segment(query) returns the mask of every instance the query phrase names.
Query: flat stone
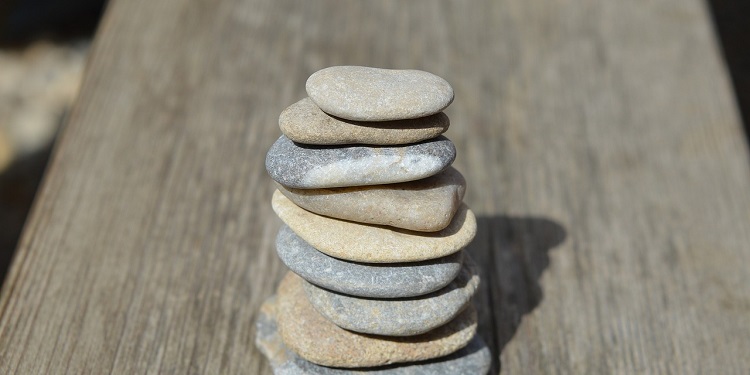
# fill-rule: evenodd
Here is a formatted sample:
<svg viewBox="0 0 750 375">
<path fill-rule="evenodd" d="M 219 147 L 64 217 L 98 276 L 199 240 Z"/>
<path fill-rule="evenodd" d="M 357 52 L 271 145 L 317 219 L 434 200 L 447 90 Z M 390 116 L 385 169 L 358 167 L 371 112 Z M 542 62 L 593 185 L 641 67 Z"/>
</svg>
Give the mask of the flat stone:
<svg viewBox="0 0 750 375">
<path fill-rule="evenodd" d="M 417 180 L 434 175 L 448 167 L 456 157 L 455 147 L 451 141 L 443 136 L 419 143 L 395 147 L 377 146 L 332 146 L 328 147 L 299 144 L 282 135 L 272 146 L 266 157 L 266 168 L 271 177 L 280 184 L 294 188 L 306 189 L 340 187 L 387 184 Z"/>
<path fill-rule="evenodd" d="M 361 374 L 384 375 L 444 375 L 467 374 L 485 374 L 489 371 L 491 364 L 491 352 L 479 335 L 475 335 L 467 346 L 454 353 L 447 356 L 430 360 L 371 368 L 344 369 L 321 366 L 302 359 L 284 345 L 277 328 L 276 313 L 277 304 L 275 295 L 262 304 L 256 324 L 256 345 L 259 349 L 268 359 L 275 374 L 280 375 L 352 375 Z"/>
<path fill-rule="evenodd" d="M 397 70 L 355 66 L 335 66 L 320 70 L 309 77 L 306 83 L 306 90 L 310 98 L 326 113 L 346 119 L 360 121 L 381 121 L 410 119 L 428 116 L 442 111 L 452 103 L 454 96 L 453 89 L 447 81 L 431 73 L 415 70 Z"/>
<path fill-rule="evenodd" d="M 390 299 L 371 299 L 351 296 L 327 290 L 305 282 L 305 290 L 310 302 L 317 311 L 333 323 L 345 329 L 362 333 L 392 336 L 411 336 L 424 333 L 443 325 L 450 321 L 468 306 L 479 284 L 479 277 L 476 267 L 467 256 L 463 268 L 456 279 L 444 288 L 421 297 Z"/>
<path fill-rule="evenodd" d="M 299 207 L 277 190 L 272 197 L 272 208 L 284 223 L 306 242 L 318 250 L 336 258 L 357 262 L 372 263 L 387 263 L 414 262 L 440 258 L 457 252 L 469 244 L 476 234 L 476 218 L 466 205 L 462 203 L 448 226 L 443 230 L 436 232 L 420 232 L 390 227 L 362 224 L 318 215 Z"/>
<path fill-rule="evenodd" d="M 419 142 L 425 140 L 434 138 L 445 132 L 450 124 L 448 116 L 441 112 L 425 117 L 406 120 L 367 122 L 346 120 L 329 115 L 324 112 L 309 98 L 305 98 L 292 105 L 283 111 L 278 119 L 281 132 L 294 142 L 316 145 L 337 145 L 358 144 L 381 145 L 399 145 Z"/>
<path fill-rule="evenodd" d="M 294 272 L 310 283 L 335 291 L 350 295 L 373 298 L 392 298 L 420 296 L 440 289 L 451 283 L 459 273 L 464 257 L 464 250 L 441 258 L 423 262 L 401 263 L 384 265 L 350 262 L 331 257 L 315 249 L 299 237 L 288 226 L 283 225 L 276 238 L 276 249 L 281 260 Z"/>
<path fill-rule="evenodd" d="M 334 367 L 349 368 L 382 366 L 396 363 L 413 362 L 446 356 L 459 350 L 467 345 L 475 335 L 477 324 L 476 310 L 471 305 L 449 323 L 425 334 L 407 337 L 391 337 L 360 334 L 343 329 L 330 322 L 316 311 L 306 297 L 303 286 L 304 280 L 290 271 L 282 281 L 278 289 L 278 327 L 284 345 L 304 359 L 319 365 Z"/>
<path fill-rule="evenodd" d="M 464 196 L 466 184 L 464 177 L 453 167 L 449 167 L 445 170 L 425 179 L 395 184 L 322 189 L 302 189 L 288 188 L 279 184 L 278 189 L 288 198 L 303 209 L 322 215 L 362 223 L 391 226 L 410 230 L 432 232 L 441 230 L 449 225 Z"/>
</svg>

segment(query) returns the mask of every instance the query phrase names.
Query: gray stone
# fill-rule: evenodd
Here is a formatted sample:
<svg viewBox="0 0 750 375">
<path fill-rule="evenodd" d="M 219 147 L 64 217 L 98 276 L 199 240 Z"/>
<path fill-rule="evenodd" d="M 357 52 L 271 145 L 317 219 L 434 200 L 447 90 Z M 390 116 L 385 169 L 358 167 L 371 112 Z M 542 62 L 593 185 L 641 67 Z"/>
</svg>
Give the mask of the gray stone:
<svg viewBox="0 0 750 375">
<path fill-rule="evenodd" d="M 307 189 L 387 184 L 417 180 L 434 175 L 448 167 L 456 157 L 455 147 L 451 141 L 443 136 L 424 142 L 397 147 L 357 146 L 328 147 L 299 144 L 282 135 L 272 146 L 266 157 L 266 168 L 271 177 L 280 184 L 294 188 Z"/>
<path fill-rule="evenodd" d="M 357 144 L 380 145 L 398 145 L 414 143 L 434 138 L 445 132 L 450 124 L 448 116 L 441 112 L 430 116 L 406 120 L 367 122 L 346 120 L 332 116 L 324 112 L 309 98 L 305 98 L 290 106 L 282 112 L 279 118 L 279 125 L 282 133 L 295 142 L 306 144 L 321 145 L 338 145 Z"/>
<path fill-rule="evenodd" d="M 311 99 L 325 112 L 345 119 L 361 121 L 383 121 L 419 118 L 440 112 L 452 103 L 454 96 L 453 89 L 447 81 L 431 73 L 415 70 L 397 70 L 355 66 L 335 66 L 320 70 L 309 77 L 306 83 L 306 90 Z"/>
<path fill-rule="evenodd" d="M 259 349 L 268 359 L 275 375 L 358 375 L 444 375 L 467 374 L 487 374 L 491 364 L 491 354 L 489 348 L 477 334 L 466 347 L 450 355 L 432 360 L 371 368 L 344 369 L 321 366 L 302 359 L 284 345 L 279 334 L 276 322 L 275 297 L 272 297 L 262 305 L 256 324 L 256 345 Z"/>
<path fill-rule="evenodd" d="M 350 295 L 373 298 L 391 298 L 420 296 L 443 288 L 454 280 L 460 270 L 464 255 L 464 250 L 448 256 L 428 261 L 408 263 L 397 263 L 385 265 L 350 262 L 331 257 L 317 250 L 300 238 L 288 226 L 283 225 L 276 238 L 276 247 L 279 257 L 291 270 L 307 281 L 324 288 Z"/>
<path fill-rule="evenodd" d="M 362 333 L 389 336 L 411 336 L 424 333 L 448 323 L 468 306 L 479 284 L 479 275 L 476 267 L 467 255 L 463 267 L 457 278 L 446 287 L 435 292 L 419 297 L 392 299 L 370 299 L 346 295 L 321 288 L 309 283 L 305 282 L 305 290 L 310 302 L 319 313 L 338 326 L 351 331 Z"/>
<path fill-rule="evenodd" d="M 278 190 L 297 205 L 311 212 L 330 217 L 367 224 L 384 225 L 416 231 L 431 232 L 440 231 L 449 225 L 464 196 L 466 183 L 464 178 L 454 167 L 449 167 L 434 176 L 423 179 L 395 184 L 319 189 L 294 189 L 278 184 Z"/>
</svg>

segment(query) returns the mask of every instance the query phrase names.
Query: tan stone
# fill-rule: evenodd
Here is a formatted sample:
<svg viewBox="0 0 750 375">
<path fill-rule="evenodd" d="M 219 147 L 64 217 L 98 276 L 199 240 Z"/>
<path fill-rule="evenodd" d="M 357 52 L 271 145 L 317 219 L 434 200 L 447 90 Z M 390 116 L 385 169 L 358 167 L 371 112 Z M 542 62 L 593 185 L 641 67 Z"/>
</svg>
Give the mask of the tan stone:
<svg viewBox="0 0 750 375">
<path fill-rule="evenodd" d="M 471 306 L 447 324 L 425 334 L 401 338 L 360 334 L 345 330 L 328 321 L 315 310 L 308 300 L 304 292 L 302 278 L 289 272 L 280 285 L 278 291 L 278 328 L 285 345 L 301 357 L 309 361 L 320 365 L 347 368 L 380 366 L 395 363 L 411 362 L 446 356 L 466 346 L 475 335 L 477 324 L 476 310 Z"/>
<path fill-rule="evenodd" d="M 383 225 L 423 232 L 434 232 L 444 229 L 450 223 L 464 196 L 466 184 L 464 177 L 452 166 L 444 171 L 434 176 L 425 179 L 403 183 L 382 185 L 323 189 L 302 189 L 288 188 L 278 184 L 278 188 L 285 196 L 304 209 L 322 215 L 361 223 Z"/>
<path fill-rule="evenodd" d="M 375 145 L 397 145 L 413 143 L 437 137 L 448 129 L 450 122 L 448 116 L 441 112 L 430 116 L 407 120 L 372 122 L 353 121 L 334 117 L 325 113 L 309 98 L 305 98 L 290 106 L 282 112 L 279 118 L 279 125 L 281 130 L 289 139 L 303 144 L 324 145 L 366 144 Z"/>
<path fill-rule="evenodd" d="M 277 190 L 273 195 L 272 206 L 277 215 L 301 238 L 318 250 L 336 258 L 367 263 L 388 263 L 420 261 L 442 257 L 456 252 L 469 244 L 476 234 L 476 218 L 464 203 L 460 205 L 450 224 L 445 229 L 435 232 L 419 232 L 389 227 L 363 224 L 318 215 L 299 207 Z"/>
<path fill-rule="evenodd" d="M 333 66 L 315 72 L 306 81 L 306 90 L 310 98 L 325 112 L 335 116 L 351 120 L 366 121 L 382 121 L 410 119 L 428 116 L 442 111 L 452 103 L 454 96 L 454 91 L 448 82 L 434 74 L 417 70 L 400 70 L 355 66 Z"/>
</svg>

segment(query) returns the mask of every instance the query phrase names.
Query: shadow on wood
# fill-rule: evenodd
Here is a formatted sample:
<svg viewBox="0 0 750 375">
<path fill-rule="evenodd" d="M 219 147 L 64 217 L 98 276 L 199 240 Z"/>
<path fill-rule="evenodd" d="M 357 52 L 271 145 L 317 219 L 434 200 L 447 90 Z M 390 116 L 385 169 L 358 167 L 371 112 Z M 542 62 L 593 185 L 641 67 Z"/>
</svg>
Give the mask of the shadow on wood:
<svg viewBox="0 0 750 375">
<path fill-rule="evenodd" d="M 473 258 L 482 268 L 482 283 L 475 299 L 480 312 L 479 332 L 490 347 L 493 357 L 492 373 L 498 373 L 500 369 L 500 353 L 514 335 L 523 317 L 539 305 L 544 295 L 539 280 L 543 272 L 549 265 L 549 251 L 563 242 L 567 235 L 564 227 L 556 221 L 547 218 L 531 217 L 478 216 L 478 234 L 468 249 Z"/>
</svg>

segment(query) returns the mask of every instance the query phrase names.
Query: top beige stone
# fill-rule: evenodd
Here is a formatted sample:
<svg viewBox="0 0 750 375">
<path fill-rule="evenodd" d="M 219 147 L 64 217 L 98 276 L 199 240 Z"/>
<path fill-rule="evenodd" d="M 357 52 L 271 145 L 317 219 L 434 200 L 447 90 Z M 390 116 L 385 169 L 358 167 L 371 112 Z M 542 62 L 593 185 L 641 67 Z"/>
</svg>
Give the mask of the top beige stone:
<svg viewBox="0 0 750 375">
<path fill-rule="evenodd" d="M 453 89 L 447 81 L 431 73 L 415 70 L 394 70 L 355 66 L 335 66 L 320 70 L 309 77 L 306 84 L 307 93 L 319 108 L 328 114 L 350 120 L 361 121 L 384 121 L 410 119 L 428 116 L 443 111 L 453 101 L 454 95 Z"/>
<path fill-rule="evenodd" d="M 441 112 L 425 117 L 405 120 L 369 122 L 347 120 L 331 116 L 323 111 L 309 98 L 305 98 L 290 106 L 283 111 L 278 119 L 281 132 L 294 142 L 316 145 L 335 145 L 358 144 L 381 145 L 397 145 L 413 143 L 437 137 L 448 129 L 450 122 L 448 116 Z"/>
<path fill-rule="evenodd" d="M 477 326 L 477 312 L 471 304 L 452 321 L 429 332 L 420 335 L 407 337 L 394 337 L 360 334 L 340 328 L 319 314 L 310 303 L 304 291 L 302 279 L 290 271 L 278 287 L 278 328 L 284 344 L 301 357 L 309 361 L 320 365 L 345 368 L 372 367 L 397 363 L 418 361 L 446 356 L 466 346 L 475 335 Z"/>
<path fill-rule="evenodd" d="M 357 262 L 378 263 L 414 262 L 437 258 L 453 254 L 468 245 L 476 234 L 476 218 L 466 205 L 462 203 L 450 223 L 445 229 L 435 232 L 420 232 L 383 226 L 369 225 L 331 218 L 315 214 L 299 207 L 276 189 L 272 199 L 272 207 L 277 214 L 299 237 L 318 250 L 333 257 Z"/>
</svg>

